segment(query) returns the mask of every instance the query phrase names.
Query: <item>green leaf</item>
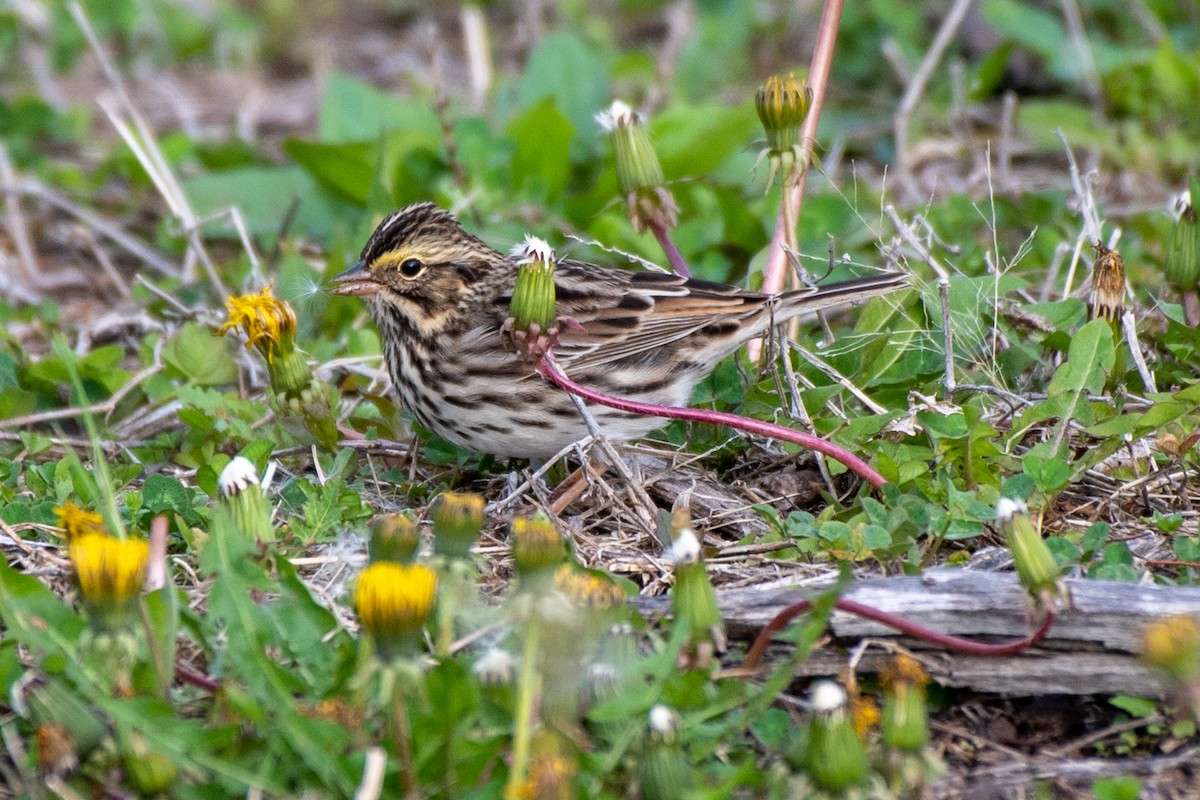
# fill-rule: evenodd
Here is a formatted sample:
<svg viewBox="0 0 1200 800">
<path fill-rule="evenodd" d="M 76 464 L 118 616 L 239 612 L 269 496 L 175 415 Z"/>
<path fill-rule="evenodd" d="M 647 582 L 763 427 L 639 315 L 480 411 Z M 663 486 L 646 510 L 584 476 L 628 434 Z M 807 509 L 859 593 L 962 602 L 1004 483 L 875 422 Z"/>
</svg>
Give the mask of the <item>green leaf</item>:
<svg viewBox="0 0 1200 800">
<path fill-rule="evenodd" d="M 142 490 L 143 503 L 145 507 L 156 514 L 166 511 L 172 511 L 183 516 L 191 515 L 191 505 L 189 492 L 179 480 L 162 474 L 152 474 L 145 480 Z"/>
<path fill-rule="evenodd" d="M 570 169 L 568 153 L 574 130 L 572 124 L 556 107 L 554 99 L 547 97 L 523 112 L 510 122 L 506 132 L 516 141 L 516 150 L 512 162 L 514 180 L 520 188 L 533 185 L 538 196 L 550 202 L 556 202 L 566 186 Z"/>
<path fill-rule="evenodd" d="M 429 104 L 400 99 L 359 81 L 336 70 L 327 76 L 325 97 L 318 115 L 318 137 L 323 143 L 336 144 L 360 141 L 377 140 L 381 134 L 402 128 L 427 134 L 436 138 L 441 136 L 441 124 L 436 114 L 430 109 Z"/>
<path fill-rule="evenodd" d="M 199 386 L 223 385 L 235 382 L 237 378 L 237 363 L 229 356 L 228 345 L 214 336 L 214 331 L 194 322 L 187 322 L 163 347 L 163 360 L 173 368 Z"/>
<path fill-rule="evenodd" d="M 559 32 L 543 38 L 530 56 L 520 83 L 518 98 L 521 109 L 539 104 L 547 97 L 556 98 L 557 107 L 573 126 L 579 143 L 578 153 L 590 152 L 599 137 L 599 128 L 592 117 L 609 104 L 609 78 L 607 69 L 601 60 L 574 34 Z"/>
<path fill-rule="evenodd" d="M 291 138 L 282 143 L 284 151 L 324 187 L 342 199 L 364 208 L 377 174 L 379 144 L 372 142 L 359 142 L 335 144 L 312 142 Z"/>
<path fill-rule="evenodd" d="M 339 207 L 333 199 L 318 190 L 313 178 L 299 166 L 282 167 L 245 167 L 191 178 L 184 181 L 184 189 L 200 217 L 213 216 L 235 205 L 242 214 L 251 235 L 273 242 L 291 211 L 291 234 L 327 238 L 333 229 L 332 223 L 345 215 L 344 207 Z M 239 234 L 227 217 L 204 226 L 206 235 L 219 234 L 233 239 Z"/>
</svg>

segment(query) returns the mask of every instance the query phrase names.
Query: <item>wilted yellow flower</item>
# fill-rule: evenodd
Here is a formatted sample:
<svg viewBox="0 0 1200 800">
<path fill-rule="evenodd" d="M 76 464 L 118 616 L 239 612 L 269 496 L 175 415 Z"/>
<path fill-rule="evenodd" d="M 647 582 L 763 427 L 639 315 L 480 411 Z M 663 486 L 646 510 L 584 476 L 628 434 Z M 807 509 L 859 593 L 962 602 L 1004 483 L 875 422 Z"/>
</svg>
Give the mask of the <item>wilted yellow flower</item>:
<svg viewBox="0 0 1200 800">
<path fill-rule="evenodd" d="M 359 575 L 354 594 L 355 606 L 363 626 L 389 655 L 395 647 L 415 644 L 417 635 L 428 618 L 436 598 L 437 574 L 427 567 L 418 564 L 408 565 L 385 561 L 380 561 L 366 567 Z"/>
<path fill-rule="evenodd" d="M 217 331 L 220 336 L 240 327 L 247 336 L 247 348 L 257 347 L 270 364 L 280 355 L 292 352 L 296 326 L 296 317 L 289 303 L 273 297 L 271 286 L 267 285 L 259 294 L 248 294 L 236 297 L 230 296 L 226 303 L 228 319 Z"/>
<path fill-rule="evenodd" d="M 59 526 L 66 531 L 66 539 L 71 540 L 86 534 L 103 534 L 105 530 L 103 519 L 98 513 L 85 510 L 73 502 L 68 502 L 53 510 L 59 520 Z"/>
<path fill-rule="evenodd" d="M 87 532 L 71 538 L 68 553 L 75 570 L 82 594 L 86 602 L 103 610 L 117 609 L 123 606 L 139 592 L 144 583 L 149 556 L 149 544 L 145 539 L 135 538 L 120 539 L 103 533 Z"/>
</svg>

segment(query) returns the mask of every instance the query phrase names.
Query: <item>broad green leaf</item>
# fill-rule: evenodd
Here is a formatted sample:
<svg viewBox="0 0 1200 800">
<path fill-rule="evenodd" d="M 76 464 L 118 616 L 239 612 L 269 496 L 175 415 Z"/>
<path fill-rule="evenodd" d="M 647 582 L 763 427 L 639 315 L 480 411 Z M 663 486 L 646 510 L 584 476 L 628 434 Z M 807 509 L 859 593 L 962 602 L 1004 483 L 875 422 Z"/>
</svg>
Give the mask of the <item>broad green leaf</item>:
<svg viewBox="0 0 1200 800">
<path fill-rule="evenodd" d="M 377 140 L 380 134 L 401 128 L 419 131 L 437 138 L 441 133 L 441 126 L 437 116 L 426 103 L 397 98 L 337 71 L 327 75 L 325 96 L 318 117 L 318 137 L 323 143 L 336 144 L 360 141 Z"/>
<path fill-rule="evenodd" d="M 318 190 L 315 182 L 304 169 L 297 166 L 283 167 L 248 167 L 195 177 L 184 181 L 184 188 L 199 215 L 207 218 L 236 205 L 242 214 L 251 235 L 273 242 L 292 210 L 290 232 L 294 235 L 327 237 L 332 230 L 332 222 L 344 213 L 332 200 Z M 221 235 L 232 238 L 238 234 L 230 221 L 224 219 L 206 224 L 205 235 Z"/>
<path fill-rule="evenodd" d="M 373 142 L 357 142 L 337 144 L 310 142 L 293 138 L 285 141 L 283 147 L 289 156 L 323 186 L 341 198 L 362 207 L 366 206 L 368 196 L 377 173 L 378 145 Z"/>
<path fill-rule="evenodd" d="M 159 513 L 166 511 L 171 511 L 186 516 L 191 513 L 191 503 L 188 491 L 178 479 L 160 474 L 152 474 L 146 478 L 142 488 L 142 497 L 144 506 L 152 512 Z"/>
<path fill-rule="evenodd" d="M 574 154 L 589 152 L 599 137 L 599 129 L 593 116 L 609 105 L 609 78 L 606 66 L 580 39 L 571 33 L 559 32 L 543 38 L 530 56 L 520 82 L 518 98 L 520 107 L 526 109 L 541 103 L 547 97 L 556 98 L 557 107 L 573 126 L 580 146 Z"/>
<path fill-rule="evenodd" d="M 508 124 L 507 133 L 516 141 L 516 150 L 512 161 L 513 179 L 518 188 L 533 187 L 536 195 L 554 203 L 561 195 L 569 177 L 570 165 L 568 153 L 574 130 L 572 124 L 556 107 L 554 99 L 547 97 L 521 113 Z"/>
<path fill-rule="evenodd" d="M 213 331 L 195 322 L 189 322 L 184 324 L 177 334 L 168 341 L 163 349 L 163 360 L 180 373 L 199 386 L 226 385 L 237 380 L 237 364 L 229 355 L 228 344 L 214 336 Z"/>
</svg>

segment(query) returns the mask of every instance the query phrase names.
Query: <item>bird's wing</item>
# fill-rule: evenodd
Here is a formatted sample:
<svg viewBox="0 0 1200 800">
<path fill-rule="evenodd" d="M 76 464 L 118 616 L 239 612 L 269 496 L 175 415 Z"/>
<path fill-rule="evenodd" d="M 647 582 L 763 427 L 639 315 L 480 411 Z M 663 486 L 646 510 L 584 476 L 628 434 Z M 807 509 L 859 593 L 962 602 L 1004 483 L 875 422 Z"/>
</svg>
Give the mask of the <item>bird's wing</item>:
<svg viewBox="0 0 1200 800">
<path fill-rule="evenodd" d="M 559 314 L 579 324 L 582 331 L 569 324 L 560 325 L 560 341 L 554 352 L 564 364 L 582 367 L 596 367 L 623 360 L 651 357 L 674 342 L 693 335 L 733 335 L 747 317 L 764 313 L 770 301 L 768 296 L 716 283 L 655 272 L 633 272 L 599 268 L 577 262 L 565 261 L 555 270 Z M 696 342 L 701 350 L 704 343 Z"/>
</svg>

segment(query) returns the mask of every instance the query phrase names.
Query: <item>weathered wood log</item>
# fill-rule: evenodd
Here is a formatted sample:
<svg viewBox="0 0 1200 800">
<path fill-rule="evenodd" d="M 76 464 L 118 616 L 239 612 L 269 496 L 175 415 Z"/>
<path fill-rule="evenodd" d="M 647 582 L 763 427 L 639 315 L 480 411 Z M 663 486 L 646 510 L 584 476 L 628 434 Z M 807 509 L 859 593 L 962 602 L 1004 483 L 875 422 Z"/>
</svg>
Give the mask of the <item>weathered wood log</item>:
<svg viewBox="0 0 1200 800">
<path fill-rule="evenodd" d="M 898 642 L 920 656 L 933 679 L 944 685 L 1019 696 L 1058 694 L 1132 694 L 1161 697 L 1167 687 L 1137 660 L 1143 628 L 1152 620 L 1181 613 L 1200 615 L 1200 588 L 1159 586 L 1092 580 L 1066 580 L 1070 602 L 1056 620 L 1044 642 L 1016 656 L 995 658 L 962 655 L 931 647 L 870 620 L 835 610 L 829 629 L 834 645 L 869 638 Z M 1013 574 L 944 568 L 930 570 L 921 576 L 871 579 L 853 583 L 843 596 L 946 633 L 992 641 L 1022 637 L 1030 632 L 1030 601 Z M 739 589 L 719 593 L 719 603 L 731 638 L 751 638 L 784 607 L 814 594 L 814 589 Z M 835 674 L 846 662 L 845 654 L 827 645 L 798 667 L 800 675 Z M 857 667 L 864 671 L 875 671 L 888 654 L 880 649 L 867 650 Z M 648 611 L 665 610 L 665 599 L 645 598 L 638 603 Z"/>
</svg>

